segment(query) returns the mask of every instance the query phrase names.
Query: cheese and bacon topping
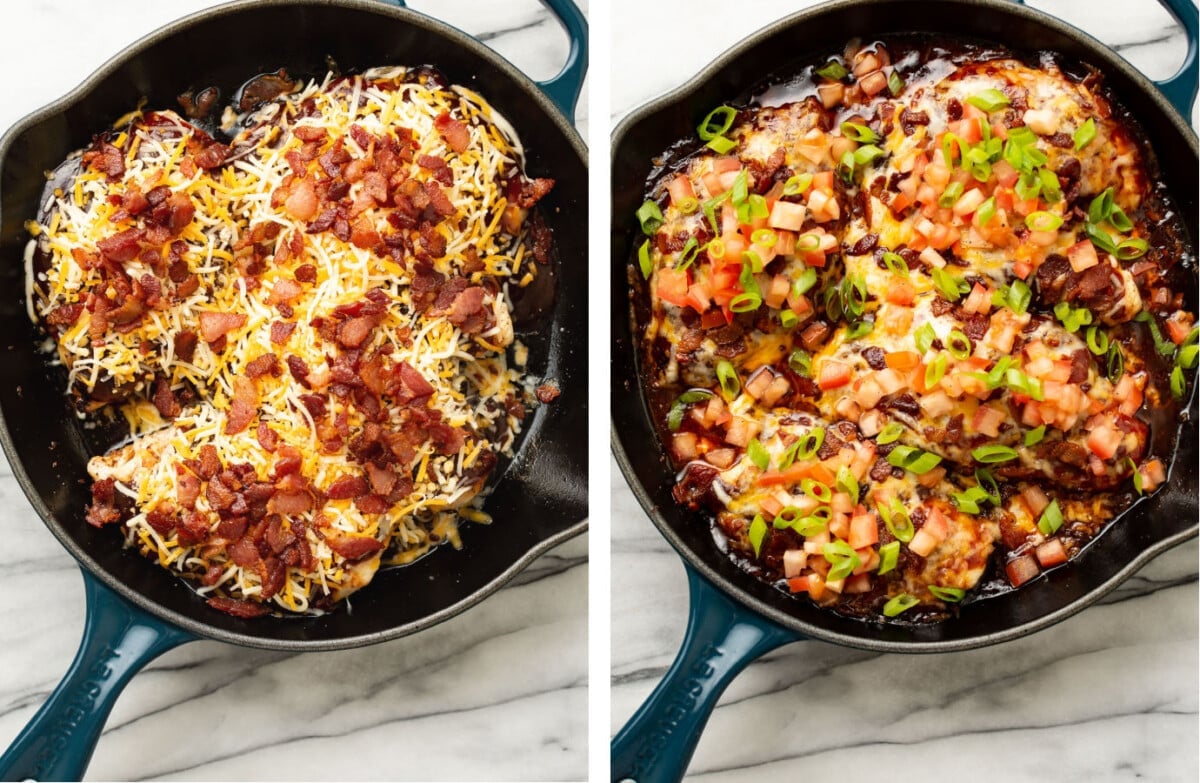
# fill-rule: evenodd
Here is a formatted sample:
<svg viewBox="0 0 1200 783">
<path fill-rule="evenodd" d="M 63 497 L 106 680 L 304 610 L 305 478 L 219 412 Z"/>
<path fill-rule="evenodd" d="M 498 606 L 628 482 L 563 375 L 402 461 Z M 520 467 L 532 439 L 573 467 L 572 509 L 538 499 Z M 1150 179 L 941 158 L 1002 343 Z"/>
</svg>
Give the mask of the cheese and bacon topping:
<svg viewBox="0 0 1200 783">
<path fill-rule="evenodd" d="M 967 48 L 953 53 L 916 39 L 851 47 L 742 106 L 718 106 L 698 127 L 699 140 L 668 158 L 637 214 L 643 233 L 633 280 L 645 290 L 643 357 L 651 398 L 679 473 L 675 496 L 679 504 L 716 513 L 714 533 L 744 568 L 780 588 L 859 618 L 934 621 L 950 616 L 953 605 L 1024 583 L 1073 556 L 1119 512 L 1167 478 L 1163 455 L 1150 453 L 1151 426 L 1173 428 L 1197 358 L 1197 329 L 1181 295 L 1186 232 L 1162 189 L 1152 186 L 1153 156 L 1092 73 L 1073 79 L 1046 56 L 1032 66 L 1005 52 Z"/>
<path fill-rule="evenodd" d="M 87 522 L 122 527 L 130 544 L 162 565 L 194 580 L 212 607 L 243 617 L 324 610 L 369 582 L 382 563 L 408 563 L 444 540 L 459 546 L 458 519 L 486 522 L 481 491 L 501 456 L 511 454 L 536 383 L 525 373 L 526 352 L 514 335 L 511 293 L 529 284 L 551 255 L 551 235 L 533 207 L 554 182 L 524 177 L 522 146 L 510 126 L 482 97 L 428 69 L 390 68 L 302 84 L 278 74 L 257 78 L 242 91 L 242 116 L 226 111 L 227 145 L 172 111 L 134 113 L 56 171 L 28 251 L 29 314 L 50 332 L 82 415 L 122 414 L 134 439 L 90 462 L 93 500 Z"/>
</svg>

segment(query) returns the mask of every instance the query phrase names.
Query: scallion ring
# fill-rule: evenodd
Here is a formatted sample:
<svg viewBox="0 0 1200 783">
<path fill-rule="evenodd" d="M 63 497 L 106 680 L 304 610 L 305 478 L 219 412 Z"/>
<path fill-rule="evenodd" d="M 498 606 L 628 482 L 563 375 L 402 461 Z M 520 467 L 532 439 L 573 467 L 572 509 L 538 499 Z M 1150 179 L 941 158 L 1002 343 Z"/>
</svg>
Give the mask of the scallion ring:
<svg viewBox="0 0 1200 783">
<path fill-rule="evenodd" d="M 718 154 L 723 155 L 733 150 L 736 146 L 736 142 L 724 136 L 717 136 L 706 143 L 707 147 L 713 150 Z"/>
<path fill-rule="evenodd" d="M 719 360 L 716 366 L 716 373 L 718 381 L 722 391 L 722 396 L 728 401 L 732 400 L 738 396 L 741 386 L 736 370 L 728 360 Z"/>
<path fill-rule="evenodd" d="M 878 509 L 886 527 L 896 540 L 907 543 L 912 540 L 915 533 L 915 529 L 902 503 L 897 499 L 893 499 L 890 505 L 879 505 Z"/>
<path fill-rule="evenodd" d="M 883 608 L 883 613 L 887 618 L 896 617 L 920 603 L 919 599 L 907 593 L 901 593 L 888 600 Z"/>
<path fill-rule="evenodd" d="M 919 353 L 923 355 L 931 348 L 933 342 L 936 338 L 936 333 L 931 324 L 927 322 L 914 332 L 914 343 Z"/>
<path fill-rule="evenodd" d="M 932 362 L 926 366 L 924 381 L 927 389 L 931 389 L 938 385 L 944 376 L 947 368 L 948 361 L 946 353 L 940 351 Z"/>
<path fill-rule="evenodd" d="M 722 105 L 711 111 L 704 119 L 697 128 L 697 133 L 701 140 L 708 141 L 725 134 L 732 126 L 736 118 L 737 110 L 730 106 Z"/>
<path fill-rule="evenodd" d="M 796 459 L 803 461 L 813 458 L 817 453 L 824 442 L 825 438 L 825 428 L 816 428 L 803 435 L 798 442 L 800 444 L 796 454 Z"/>
<path fill-rule="evenodd" d="M 800 349 L 796 349 L 789 355 L 788 362 L 789 367 L 798 375 L 802 377 L 811 377 L 811 356 L 805 351 Z"/>
<path fill-rule="evenodd" d="M 931 594 L 943 602 L 954 603 L 960 602 L 965 596 L 965 591 L 959 588 L 952 588 L 930 585 L 928 588 Z"/>
<path fill-rule="evenodd" d="M 951 208 L 961 197 L 963 193 L 963 186 L 961 182 L 956 181 L 952 181 L 946 188 L 938 199 L 938 206 L 945 209 Z"/>
<path fill-rule="evenodd" d="M 1046 430 L 1046 425 L 1043 424 L 1025 433 L 1023 442 L 1026 447 L 1030 447 L 1038 444 L 1043 440 Z"/>
<path fill-rule="evenodd" d="M 1186 392 L 1186 379 L 1182 367 L 1177 365 L 1171 370 L 1169 382 L 1172 395 L 1177 399 L 1183 399 Z"/>
<path fill-rule="evenodd" d="M 636 212 L 637 217 L 643 233 L 649 236 L 653 236 L 662 225 L 664 221 L 662 213 L 657 203 L 651 200 L 646 200 Z"/>
<path fill-rule="evenodd" d="M 783 197 L 803 194 L 811 186 L 814 176 L 810 173 L 803 173 L 805 174 L 794 175 L 784 182 Z"/>
<path fill-rule="evenodd" d="M 984 111 L 989 113 L 1005 107 L 1009 105 L 1009 99 L 1000 90 L 993 88 L 989 88 L 970 96 L 966 99 L 968 103 Z"/>
<path fill-rule="evenodd" d="M 1109 338 L 1107 333 L 1098 326 L 1090 326 L 1086 331 L 1086 342 L 1091 353 L 1097 356 L 1102 356 L 1107 352 L 1109 344 Z"/>
<path fill-rule="evenodd" d="M 820 69 L 817 69 L 815 73 L 825 79 L 835 81 L 840 81 L 846 78 L 849 73 L 842 63 L 835 60 L 832 60 Z"/>
<path fill-rule="evenodd" d="M 1062 217 L 1050 212 L 1040 210 L 1031 213 L 1025 217 L 1025 222 L 1027 227 L 1032 231 L 1045 232 L 1055 231 L 1064 224 Z"/>
<path fill-rule="evenodd" d="M 804 493 L 811 498 L 821 503 L 827 504 L 831 502 L 833 494 L 832 490 L 827 485 L 810 478 L 804 478 L 801 483 L 801 488 Z"/>
<path fill-rule="evenodd" d="M 972 344 L 969 338 L 960 330 L 954 329 L 949 334 L 945 342 L 947 349 L 954 358 L 961 360 L 968 358 L 971 354 L 972 350 Z"/>
<path fill-rule="evenodd" d="M 978 462 L 987 464 L 1005 462 L 1018 458 L 1018 453 L 1010 447 L 997 444 L 988 444 L 973 449 L 971 453 L 973 458 Z"/>
<path fill-rule="evenodd" d="M 792 284 L 792 293 L 798 297 L 802 296 L 812 289 L 815 285 L 818 279 L 816 269 L 812 267 L 806 267 Z"/>
<path fill-rule="evenodd" d="M 1074 148 L 1076 151 L 1080 150 L 1092 141 L 1097 136 L 1096 125 L 1093 118 L 1089 118 L 1077 128 L 1073 135 Z"/>
<path fill-rule="evenodd" d="M 763 541 L 768 531 L 768 528 L 765 521 L 761 515 L 755 515 L 748 531 L 748 539 L 753 549 L 756 558 L 760 556 Z"/>
<path fill-rule="evenodd" d="M 892 422 L 888 423 L 876 436 L 876 444 L 885 445 L 896 441 L 903 435 L 905 427 L 898 422 Z"/>
<path fill-rule="evenodd" d="M 1047 506 L 1041 515 L 1037 523 L 1037 527 L 1043 535 L 1050 536 L 1057 532 L 1064 522 L 1060 507 L 1055 499 Z"/>
<path fill-rule="evenodd" d="M 848 121 L 841 122 L 840 128 L 842 135 L 855 141 L 862 144 L 873 144 L 881 139 L 880 135 L 864 124 L 856 123 Z"/>
<path fill-rule="evenodd" d="M 747 446 L 746 452 L 751 461 L 759 470 L 764 471 L 768 470 L 770 463 L 769 454 L 766 449 L 758 439 L 754 437 Z"/>
<path fill-rule="evenodd" d="M 647 238 L 639 248 L 638 253 L 639 266 L 642 274 L 645 279 L 649 278 L 653 268 L 650 252 L 650 240 Z"/>
<path fill-rule="evenodd" d="M 737 313 L 752 312 L 760 308 L 762 304 L 762 298 L 760 294 L 753 292 L 744 292 L 733 297 L 729 305 L 731 311 Z"/>
<path fill-rule="evenodd" d="M 902 277 L 909 277 L 910 271 L 907 262 L 899 254 L 889 251 L 884 251 L 882 258 L 885 265 L 892 273 Z"/>
<path fill-rule="evenodd" d="M 1140 257 L 1148 251 L 1149 245 L 1145 239 L 1141 238 L 1131 238 L 1120 242 L 1117 246 L 1117 257 L 1121 260 L 1132 260 Z"/>
<path fill-rule="evenodd" d="M 751 236 L 751 240 L 755 244 L 765 248 L 769 248 L 774 246 L 777 240 L 777 234 L 772 230 L 767 228 L 763 228 L 754 231 Z"/>
</svg>

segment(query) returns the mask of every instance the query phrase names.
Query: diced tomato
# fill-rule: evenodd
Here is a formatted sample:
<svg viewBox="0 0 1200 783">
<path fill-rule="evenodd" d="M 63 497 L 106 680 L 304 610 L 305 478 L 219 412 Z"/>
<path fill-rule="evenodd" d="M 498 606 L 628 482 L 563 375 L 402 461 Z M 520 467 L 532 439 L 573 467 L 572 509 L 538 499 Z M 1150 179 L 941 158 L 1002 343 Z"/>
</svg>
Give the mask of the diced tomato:
<svg viewBox="0 0 1200 783">
<path fill-rule="evenodd" d="M 843 589 L 843 594 L 859 594 L 869 592 L 872 588 L 872 581 L 870 575 L 866 573 L 862 573 L 853 576 L 846 579 Z"/>
<path fill-rule="evenodd" d="M 1043 543 L 1036 548 L 1035 553 L 1040 565 L 1044 568 L 1048 568 L 1065 562 L 1068 560 L 1066 551 L 1060 539 L 1056 537 L 1048 540 Z"/>
<path fill-rule="evenodd" d="M 851 518 L 849 536 L 847 540 L 850 546 L 855 549 L 859 549 L 876 544 L 879 540 L 876 516 L 872 511 L 864 514 L 857 514 Z"/>
<path fill-rule="evenodd" d="M 715 197 L 725 192 L 725 189 L 721 182 L 721 178 L 719 174 L 715 172 L 709 172 L 700 177 L 701 181 L 710 197 Z"/>
<path fill-rule="evenodd" d="M 1121 433 L 1108 422 L 1104 421 L 1095 426 L 1091 427 L 1086 440 L 1086 444 L 1090 450 L 1102 460 L 1108 460 L 1114 455 L 1122 439 Z"/>
<path fill-rule="evenodd" d="M 733 416 L 726 430 L 725 440 L 732 445 L 745 448 L 762 427 L 760 423 L 750 419 L 738 416 Z"/>
<path fill-rule="evenodd" d="M 979 283 L 975 283 L 970 293 L 962 305 L 965 312 L 972 314 L 987 314 L 991 309 L 991 292 L 987 287 Z"/>
<path fill-rule="evenodd" d="M 715 309 L 709 309 L 701 316 L 701 327 L 705 329 L 710 329 L 726 325 L 732 321 L 726 311 Z"/>
<path fill-rule="evenodd" d="M 696 458 L 697 454 L 697 444 L 698 436 L 693 432 L 681 432 L 673 434 L 672 443 L 672 449 L 678 462 L 687 462 Z"/>
<path fill-rule="evenodd" d="M 695 194 L 690 179 L 685 175 L 679 174 L 668 184 L 667 188 L 672 204 L 677 206 L 683 202 L 695 198 Z"/>
<path fill-rule="evenodd" d="M 952 212 L 961 217 L 972 213 L 976 211 L 985 199 L 982 191 L 977 188 L 973 188 L 964 193 L 953 205 Z"/>
<path fill-rule="evenodd" d="M 704 455 L 704 459 L 711 464 L 722 470 L 726 469 L 732 465 L 736 457 L 736 451 L 731 448 L 721 448 L 708 450 Z"/>
<path fill-rule="evenodd" d="M 808 592 L 811 598 L 818 599 L 825 593 L 825 580 L 821 575 L 813 573 L 806 576 L 798 577 L 788 580 L 789 588 L 793 593 Z"/>
<path fill-rule="evenodd" d="M 1138 471 L 1141 475 L 1142 481 L 1142 488 L 1144 492 L 1151 492 L 1166 481 L 1166 472 L 1164 464 L 1160 459 L 1153 459 L 1138 467 Z"/>
<path fill-rule="evenodd" d="M 1036 517 L 1040 515 L 1049 504 L 1050 500 L 1042 489 L 1036 485 L 1031 484 L 1022 488 L 1022 496 L 1029 507 L 1031 514 Z"/>
<path fill-rule="evenodd" d="M 1007 188 L 1011 188 L 1015 185 L 1019 178 L 1019 171 L 1005 160 L 1001 159 L 992 164 L 992 173 L 996 178 L 999 186 Z"/>
<path fill-rule="evenodd" d="M 1066 249 L 1067 257 L 1074 272 L 1079 273 L 1099 264 L 1097 252 L 1092 242 L 1087 238 Z"/>
<path fill-rule="evenodd" d="M 933 536 L 923 529 L 916 531 L 911 540 L 908 544 L 908 548 L 914 553 L 923 557 L 927 556 L 935 550 L 939 542 Z"/>
<path fill-rule="evenodd" d="M 1014 191 L 1009 187 L 996 187 L 993 193 L 996 205 L 998 210 L 1005 210 L 1007 213 L 1013 211 L 1014 203 Z"/>
<path fill-rule="evenodd" d="M 1014 261 L 1012 269 L 1014 275 L 1023 280 L 1027 279 L 1029 275 L 1033 270 L 1032 266 L 1029 262 L 1021 260 Z"/>
<path fill-rule="evenodd" d="M 1031 554 L 1024 554 L 1006 563 L 1005 567 L 1008 578 L 1014 587 L 1018 587 L 1032 579 L 1041 572 L 1037 562 Z"/>
<path fill-rule="evenodd" d="M 915 368 L 920 362 L 921 356 L 913 351 L 897 351 L 886 354 L 885 358 L 885 362 L 887 366 L 900 372 L 907 372 Z"/>
<path fill-rule="evenodd" d="M 949 532 L 949 527 L 948 522 L 939 508 L 932 508 L 927 515 L 926 521 L 922 529 L 927 531 L 931 535 L 939 542 L 945 539 Z"/>
<path fill-rule="evenodd" d="M 1039 206 L 1039 201 L 1037 197 L 1025 200 L 1018 200 L 1014 195 L 1010 210 L 1024 217 L 1038 210 Z"/>
<path fill-rule="evenodd" d="M 795 253 L 796 239 L 796 233 L 784 230 L 779 230 L 776 234 L 776 242 L 774 248 L 777 254 L 783 256 L 792 255 Z"/>
<path fill-rule="evenodd" d="M 762 367 L 751 376 L 745 384 L 744 391 L 756 400 L 760 399 L 763 394 L 770 385 L 774 379 L 774 374 L 768 367 Z"/>
<path fill-rule="evenodd" d="M 712 169 L 715 173 L 720 174 L 730 172 L 738 172 L 743 167 L 739 157 L 730 155 L 714 158 L 712 161 Z"/>
<path fill-rule="evenodd" d="M 980 405 L 976 410 L 972 422 L 975 431 L 990 437 L 997 437 L 999 433 L 999 426 L 1006 420 L 1006 415 L 1001 411 L 989 405 Z"/>
<path fill-rule="evenodd" d="M 784 552 L 783 560 L 785 577 L 791 579 L 799 576 L 800 572 L 805 568 L 807 559 L 807 553 L 802 549 L 791 549 Z"/>
<path fill-rule="evenodd" d="M 832 194 L 834 182 L 834 173 L 831 169 L 830 171 L 824 171 L 814 174 L 812 185 L 813 188 L 825 191 Z"/>
<path fill-rule="evenodd" d="M 682 307 L 687 305 L 688 285 L 688 275 L 686 270 L 682 271 L 668 268 L 664 268 L 657 271 L 658 282 L 657 289 L 657 295 L 662 301 Z"/>
<path fill-rule="evenodd" d="M 782 503 L 776 498 L 772 496 L 767 496 L 759 502 L 759 506 L 768 519 L 773 519 L 784 507 Z"/>
<path fill-rule="evenodd" d="M 777 201 L 771 209 L 768 224 L 772 228 L 799 231 L 804 222 L 806 211 L 804 204 L 781 201 Z"/>
<path fill-rule="evenodd" d="M 1192 327 L 1190 321 L 1186 318 L 1182 312 L 1177 312 L 1169 317 L 1165 323 L 1168 335 L 1173 342 L 1178 345 L 1182 344 L 1190 332 Z"/>
<path fill-rule="evenodd" d="M 841 362 L 826 358 L 822 363 L 818 378 L 818 385 L 823 391 L 842 387 L 849 383 L 851 376 L 851 371 L 849 366 Z"/>
<path fill-rule="evenodd" d="M 802 463 L 795 464 L 782 471 L 768 471 L 761 474 L 757 480 L 758 485 L 765 486 L 795 484 L 806 478 L 810 478 L 828 486 L 836 483 L 836 474 L 823 464 L 814 460 L 810 460 Z"/>
<path fill-rule="evenodd" d="M 855 510 L 855 499 L 845 492 L 835 492 L 830 502 L 830 507 L 833 511 L 838 513 L 849 514 Z"/>
<path fill-rule="evenodd" d="M 964 111 L 964 118 L 948 124 L 949 131 L 955 134 L 971 144 L 981 141 L 982 137 L 981 127 L 976 119 L 967 119 Z M 955 147 L 955 154 L 958 155 L 958 151 Z M 969 106 L 969 104 L 964 104 L 964 107 Z"/>
<path fill-rule="evenodd" d="M 886 293 L 887 301 L 897 305 L 906 306 L 911 305 L 915 297 L 915 288 L 910 280 L 906 278 L 897 277 L 889 281 Z"/>
<path fill-rule="evenodd" d="M 847 513 L 834 511 L 829 523 L 829 534 L 839 539 L 847 539 L 850 529 L 850 517 Z"/>
</svg>

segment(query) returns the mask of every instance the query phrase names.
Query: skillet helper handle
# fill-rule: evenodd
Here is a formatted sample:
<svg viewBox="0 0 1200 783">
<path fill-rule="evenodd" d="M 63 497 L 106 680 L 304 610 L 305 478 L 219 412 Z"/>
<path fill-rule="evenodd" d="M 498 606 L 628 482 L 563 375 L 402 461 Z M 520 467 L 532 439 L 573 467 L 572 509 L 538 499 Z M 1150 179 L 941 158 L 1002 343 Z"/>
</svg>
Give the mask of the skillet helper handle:
<svg viewBox="0 0 1200 783">
<path fill-rule="evenodd" d="M 148 663 L 163 653 L 196 637 L 150 615 L 122 598 L 85 571 L 86 619 L 81 645 L 68 671 L 58 686 L 0 759 L 0 780 L 81 780 L 112 708 L 127 682 Z"/>
<path fill-rule="evenodd" d="M 539 0 L 552 11 L 569 37 L 569 49 L 566 61 L 558 74 L 545 81 L 535 82 L 541 91 L 549 98 L 570 121 L 574 124 L 577 105 L 588 66 L 588 27 L 585 17 L 572 0 Z M 381 0 L 386 3 L 407 9 L 406 0 Z"/>
<path fill-rule="evenodd" d="M 690 608 L 687 628 L 681 649 L 664 678 L 646 701 L 611 742 L 612 781 L 635 781 L 639 783 L 673 783 L 682 779 L 707 721 L 724 689 L 752 660 L 779 646 L 806 638 L 795 632 L 785 629 L 737 604 L 689 567 L 685 567 L 689 580 Z"/>
<path fill-rule="evenodd" d="M 1199 69 L 1197 64 L 1198 48 L 1198 39 L 1200 39 L 1200 14 L 1193 0 L 1158 0 L 1184 28 L 1187 39 L 1187 49 L 1183 63 L 1174 75 L 1164 80 L 1155 82 L 1156 86 L 1186 121 L 1190 124 L 1192 110 L 1197 94 Z"/>
</svg>

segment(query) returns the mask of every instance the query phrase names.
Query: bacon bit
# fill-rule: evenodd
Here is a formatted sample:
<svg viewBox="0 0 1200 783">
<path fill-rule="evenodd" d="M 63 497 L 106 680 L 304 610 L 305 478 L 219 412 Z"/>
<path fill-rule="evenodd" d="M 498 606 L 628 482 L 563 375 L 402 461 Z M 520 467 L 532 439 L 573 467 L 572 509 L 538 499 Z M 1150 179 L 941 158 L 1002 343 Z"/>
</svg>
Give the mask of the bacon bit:
<svg viewBox="0 0 1200 783">
<path fill-rule="evenodd" d="M 331 483 L 327 490 L 328 497 L 332 499 L 348 499 L 367 494 L 369 489 L 366 481 L 360 476 L 345 475 L 340 477 Z"/>
<path fill-rule="evenodd" d="M 281 345 L 286 343 L 296 326 L 296 322 L 290 322 L 276 321 L 271 324 L 270 333 L 270 339 L 273 344 Z"/>
<path fill-rule="evenodd" d="M 442 112 L 434 121 L 433 126 L 453 151 L 460 154 L 466 150 L 470 143 L 470 134 L 467 125 L 461 121 L 451 117 L 447 112 Z"/>
<path fill-rule="evenodd" d="M 398 477 L 392 470 L 379 467 L 369 461 L 366 465 L 366 470 L 371 484 L 371 488 L 375 494 L 386 497 L 391 494 L 392 490 L 395 488 Z"/>
<path fill-rule="evenodd" d="M 248 520 L 244 517 L 230 517 L 219 522 L 216 531 L 217 536 L 231 542 L 237 542 L 244 536 L 248 526 Z M 249 563 L 239 563 L 239 565 L 253 565 L 256 553 L 248 553 L 243 555 L 243 559 L 248 559 Z"/>
<path fill-rule="evenodd" d="M 227 548 L 230 559 L 239 567 L 246 568 L 255 566 L 261 558 L 257 546 L 251 538 L 247 536 L 236 541 Z"/>
<path fill-rule="evenodd" d="M 306 233 L 313 234 L 329 230 L 337 219 L 337 207 L 327 207 L 313 222 L 309 223 L 306 229 Z"/>
<path fill-rule="evenodd" d="M 249 377 L 239 376 L 234 379 L 234 393 L 231 406 L 226 420 L 225 433 L 230 435 L 239 433 L 245 429 L 257 413 L 258 399 L 257 389 L 254 383 Z"/>
<path fill-rule="evenodd" d="M 215 564 L 207 568 L 201 579 L 203 586 L 214 586 L 219 582 L 224 572 L 223 566 Z"/>
<path fill-rule="evenodd" d="M 56 308 L 47 315 L 46 320 L 48 324 L 58 326 L 68 326 L 75 323 L 84 308 L 83 304 L 68 304 Z"/>
<path fill-rule="evenodd" d="M 333 551 L 350 562 L 358 561 L 381 551 L 384 547 L 383 543 L 371 537 L 355 536 L 344 536 L 326 535 L 326 542 Z"/>
<path fill-rule="evenodd" d="M 532 207 L 550 192 L 555 184 L 555 180 L 546 178 L 540 178 L 528 180 L 518 176 L 509 180 L 507 187 L 508 202 L 517 204 L 521 208 L 527 209 Z"/>
<path fill-rule="evenodd" d="M 208 598 L 207 603 L 211 608 L 242 619 L 252 619 L 269 614 L 272 610 L 261 604 L 222 597 Z"/>
<path fill-rule="evenodd" d="M 369 217 L 364 215 L 357 220 L 352 228 L 350 239 L 351 243 L 357 247 L 367 249 L 378 246 L 382 241 L 380 236 Z"/>
<path fill-rule="evenodd" d="M 302 286 L 294 280 L 290 280 L 286 278 L 280 278 L 275 281 L 267 300 L 272 304 L 276 304 L 290 302 L 298 297 L 303 291 Z"/>
<path fill-rule="evenodd" d="M 292 134 L 304 142 L 320 141 L 326 138 L 327 133 L 325 128 L 313 126 L 300 126 L 292 129 Z"/>
<path fill-rule="evenodd" d="M 246 364 L 245 369 L 246 375 L 251 378 L 258 378 L 269 373 L 277 377 L 281 372 L 277 357 L 273 354 L 264 354 L 251 361 Z"/>
<path fill-rule="evenodd" d="M 434 391 L 434 387 L 426 381 L 418 371 L 405 361 L 398 362 L 394 371 L 403 387 L 403 393 L 397 395 L 397 401 L 401 404 L 410 404 L 415 402 L 422 401 L 432 395 Z"/>
<path fill-rule="evenodd" d="M 385 498 L 375 495 L 364 495 L 354 501 L 357 509 L 364 514 L 382 514 L 386 512 L 389 506 Z"/>
<path fill-rule="evenodd" d="M 115 479 L 107 478 L 93 483 L 91 489 L 93 503 L 87 509 L 85 518 L 88 524 L 97 527 L 119 521 L 121 516 L 120 511 L 116 508 Z"/>
<path fill-rule="evenodd" d="M 207 311 L 199 313 L 200 333 L 204 340 L 211 344 L 231 331 L 240 328 L 246 324 L 247 314 L 240 314 Z"/>
<path fill-rule="evenodd" d="M 284 585 L 286 581 L 286 567 L 277 557 L 266 557 L 260 565 L 262 587 L 260 595 L 264 598 L 268 598 L 276 594 Z"/>
<path fill-rule="evenodd" d="M 306 264 L 297 268 L 293 274 L 295 280 L 305 283 L 314 283 L 317 279 L 317 270 L 315 266 L 311 264 Z"/>
<path fill-rule="evenodd" d="M 141 249 L 140 243 L 144 236 L 144 230 L 131 228 L 100 240 L 97 244 L 98 249 L 106 259 L 119 263 L 124 263 L 132 260 L 137 257 Z"/>
<path fill-rule="evenodd" d="M 452 216 L 457 211 L 438 183 L 433 181 L 426 181 L 423 186 L 424 191 L 429 199 L 429 204 L 438 215 L 442 217 Z"/>
<path fill-rule="evenodd" d="M 179 415 L 181 409 L 172 391 L 170 382 L 166 378 L 158 377 L 155 382 L 153 397 L 153 403 L 163 418 L 172 419 Z"/>
<path fill-rule="evenodd" d="M 311 509 L 313 504 L 313 499 L 310 493 L 306 491 L 296 492 L 277 492 L 269 502 L 268 507 L 274 513 L 286 515 L 293 515 L 305 513 Z"/>
<path fill-rule="evenodd" d="M 184 513 L 178 522 L 176 527 L 177 541 L 184 546 L 193 546 L 202 543 L 207 540 L 211 532 L 209 522 L 198 514 L 189 511 Z"/>
<path fill-rule="evenodd" d="M 185 193 L 177 192 L 172 194 L 163 206 L 166 208 L 166 214 L 161 222 L 169 229 L 171 237 L 179 236 L 192 221 L 196 211 L 194 201 Z"/>
<path fill-rule="evenodd" d="M 89 150 L 84 156 L 84 163 L 94 170 L 101 171 L 105 173 L 110 181 L 117 181 L 124 175 L 125 171 L 124 155 L 121 150 L 106 141 L 100 143 L 98 149 Z"/>
<path fill-rule="evenodd" d="M 293 355 L 289 355 L 286 359 L 286 363 L 293 378 L 306 388 L 311 388 L 307 378 L 310 372 L 308 365 L 300 357 Z"/>
<path fill-rule="evenodd" d="M 177 496 L 177 500 L 180 506 L 190 509 L 194 508 L 195 502 L 199 496 L 201 487 L 199 478 L 194 474 L 185 470 L 179 473 L 176 480 Z"/>
<path fill-rule="evenodd" d="M 316 215 L 319 204 L 314 184 L 308 177 L 296 181 L 293 185 L 290 193 L 283 203 L 284 210 L 294 219 L 302 221 L 309 221 Z"/>
<path fill-rule="evenodd" d="M 312 394 L 300 395 L 300 401 L 314 420 L 324 418 L 327 411 L 326 401 L 323 396 Z"/>
<path fill-rule="evenodd" d="M 193 156 L 195 165 L 204 170 L 209 170 L 217 168 L 224 164 L 229 152 L 229 148 L 225 145 L 215 141 L 210 143 Z"/>
<path fill-rule="evenodd" d="M 221 469 L 222 466 L 216 448 L 211 444 L 207 444 L 202 446 L 198 455 L 198 460 L 196 472 L 200 479 L 207 481 L 212 479 Z"/>
<path fill-rule="evenodd" d="M 378 320 L 375 316 L 360 316 L 343 322 L 337 326 L 337 342 L 345 348 L 358 348 L 368 339 Z"/>
<path fill-rule="evenodd" d="M 449 320 L 456 325 L 463 325 L 470 316 L 478 314 L 482 311 L 482 305 L 485 292 L 483 288 L 478 286 L 466 287 L 455 296 L 450 308 L 448 316 Z"/>
<path fill-rule="evenodd" d="M 548 404 L 552 402 L 561 395 L 561 391 L 555 383 L 545 383 L 537 387 L 535 394 L 538 400 L 544 404 Z"/>
</svg>

